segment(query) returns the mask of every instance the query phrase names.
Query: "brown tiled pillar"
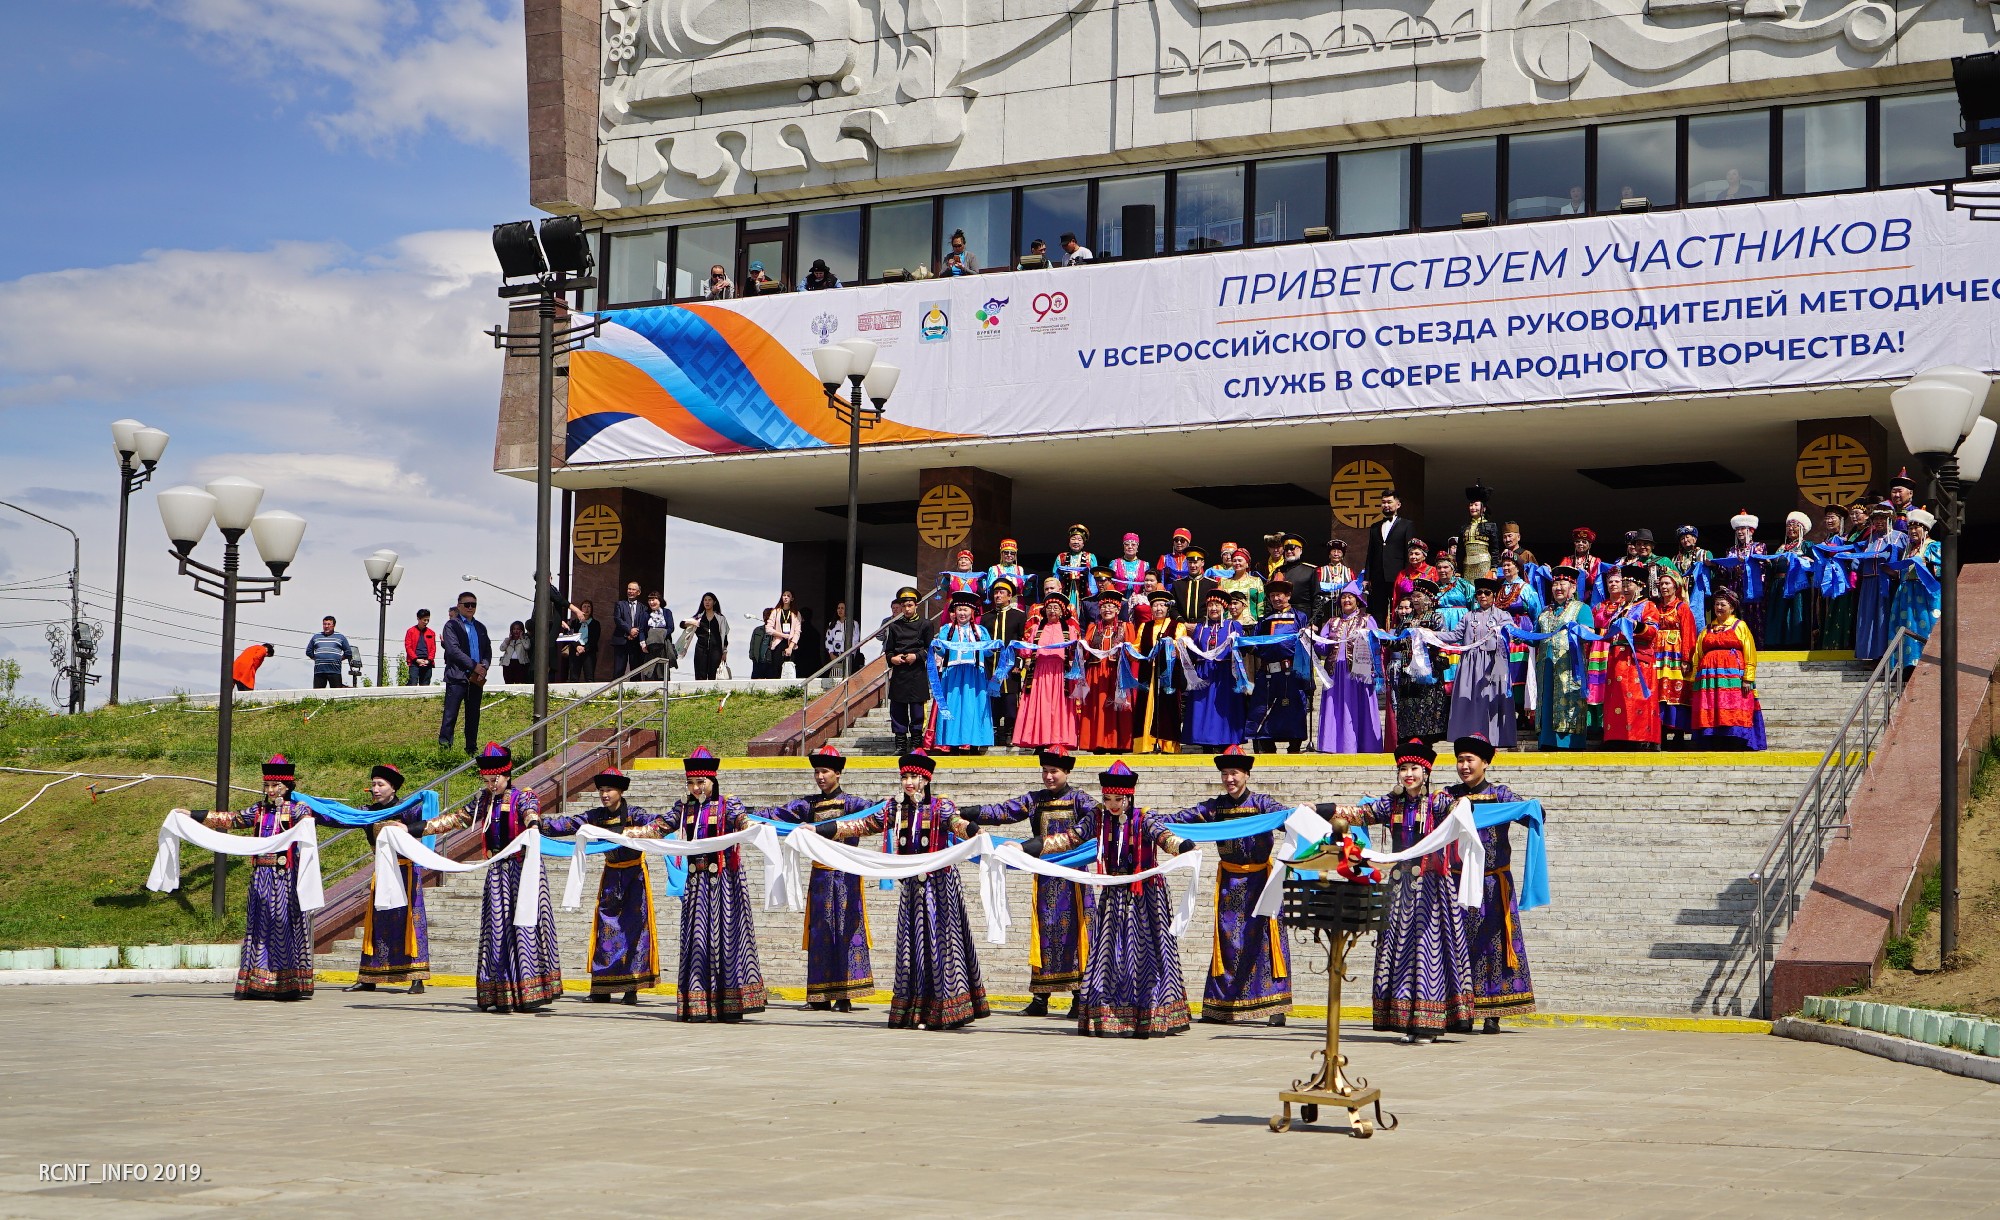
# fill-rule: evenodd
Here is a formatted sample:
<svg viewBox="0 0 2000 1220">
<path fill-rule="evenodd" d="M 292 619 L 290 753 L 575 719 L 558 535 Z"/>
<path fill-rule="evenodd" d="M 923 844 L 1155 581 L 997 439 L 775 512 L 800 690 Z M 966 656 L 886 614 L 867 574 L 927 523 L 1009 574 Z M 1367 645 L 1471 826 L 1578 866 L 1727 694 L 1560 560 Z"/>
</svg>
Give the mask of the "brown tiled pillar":
<svg viewBox="0 0 2000 1220">
<path fill-rule="evenodd" d="M 612 656 L 610 647 L 613 609 L 628 581 L 638 581 L 643 595 L 663 588 L 667 501 L 626 488 L 580 490 L 576 492 L 570 534 L 572 598 L 591 600 L 605 642 L 598 651 L 598 676 L 611 676 Z M 683 616 L 691 615 L 694 607 L 669 607 Z"/>
<path fill-rule="evenodd" d="M 1870 417 L 1798 420 L 1794 476 L 1797 507 L 1812 516 L 1817 527 L 1820 510 L 1831 505 L 1843 507 L 1867 494 L 1886 496 L 1889 476 L 1887 435 L 1882 426 Z"/>
<path fill-rule="evenodd" d="M 1383 491 L 1394 489 L 1403 502 L 1403 516 L 1418 523 L 1421 532 L 1425 506 L 1425 459 L 1419 454 L 1396 445 L 1336 446 L 1331 449 L 1331 480 L 1329 495 L 1332 533 L 1349 541 L 1348 563 L 1356 567 L 1366 560 L 1366 529 L 1380 519 L 1379 498 Z M 1308 539 L 1308 557 L 1323 563 L 1324 555 L 1317 546 L 1326 539 Z"/>
<path fill-rule="evenodd" d="M 914 577 L 920 591 L 928 591 L 936 582 L 939 573 L 952 565 L 957 550 L 968 547 L 974 551 L 976 567 L 983 568 L 997 562 L 998 543 L 1012 531 L 1012 480 L 977 467 L 930 468 L 920 472 Z"/>
</svg>

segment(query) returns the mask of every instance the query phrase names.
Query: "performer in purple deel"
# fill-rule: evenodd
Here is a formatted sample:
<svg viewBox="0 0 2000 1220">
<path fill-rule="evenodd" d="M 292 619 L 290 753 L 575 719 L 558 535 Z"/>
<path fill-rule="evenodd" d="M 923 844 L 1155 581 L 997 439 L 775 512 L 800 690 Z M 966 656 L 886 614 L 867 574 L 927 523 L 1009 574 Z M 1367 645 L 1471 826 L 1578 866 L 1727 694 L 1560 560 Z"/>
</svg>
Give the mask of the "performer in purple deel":
<svg viewBox="0 0 2000 1220">
<path fill-rule="evenodd" d="M 1153 877 L 1140 882 L 1100 890 L 1090 922 L 1092 945 L 1074 1013 L 1079 1035 L 1143 1038 L 1181 1033 L 1191 1026 L 1181 962 L 1171 929 L 1172 915 L 1165 879 Z M 1107 875 L 1128 875 L 1154 868 L 1159 856 L 1200 849 L 1198 844 L 1175 836 L 1161 818 L 1135 805 L 1137 776 L 1121 759 L 1099 775 L 1102 804 L 1082 813 L 1067 831 L 1028 840 L 1024 847 L 1032 856 L 1057 855 L 1093 840 L 1098 848 L 1094 871 Z"/>
<path fill-rule="evenodd" d="M 1021 1015 L 1047 1016 L 1049 995 L 1064 991 L 1075 993 L 1083 978 L 1088 951 L 1087 898 L 1080 885 L 1036 875 L 1034 879 L 1035 913 L 1029 948 L 1031 1002 Z M 1067 749 L 1056 745 L 1039 752 L 1043 786 L 1003 803 L 974 807 L 963 814 L 976 828 L 1028 821 L 1031 836 L 1046 837 L 1068 832 L 1097 807 L 1089 793 L 1072 789 L 1068 780 L 1076 761 Z M 1081 1012 L 1080 996 L 1072 994 L 1071 1016 Z"/>
<path fill-rule="evenodd" d="M 374 883 L 371 876 L 368 904 L 363 917 L 362 948 L 357 979 L 347 990 L 367 992 L 384 983 L 408 983 L 408 994 L 422 994 L 429 974 L 427 920 L 423 888 L 424 870 L 409 859 L 397 859 L 408 903 L 405 907 L 377 911 L 374 905 Z M 404 776 L 394 765 L 380 764 L 371 769 L 369 810 L 387 809 L 397 803 Z M 366 838 L 372 850 L 383 824 L 379 822 L 365 827 Z M 403 820 L 421 832 L 420 814 L 405 814 Z"/>
<path fill-rule="evenodd" d="M 957 870 L 948 866 L 899 882 L 896 971 L 888 1023 L 891 1028 L 953 1029 L 990 1015 Z M 880 831 L 889 854 L 923 854 L 946 849 L 953 841 L 979 832 L 960 816 L 955 803 L 930 791 L 935 761 L 920 752 L 900 757 L 901 795 L 880 812 L 847 821 L 821 821 L 813 829 L 824 837 L 852 842 Z"/>
<path fill-rule="evenodd" d="M 855 1000 L 875 990 L 862 878 L 813 863 L 808 886 L 802 945 L 807 953 L 807 1006 L 817 1010 L 851 1011 Z M 809 756 L 817 792 L 776 807 L 754 811 L 775 821 L 814 825 L 827 823 L 866 808 L 874 803 L 842 791 L 842 776 L 847 759 L 830 744 Z"/>
<path fill-rule="evenodd" d="M 681 915 L 677 1013 L 681 1021 L 739 1021 L 745 1015 L 764 1011 L 767 997 L 755 941 L 753 913 L 743 875 L 740 846 L 690 858 Z M 702 747 L 683 759 L 688 796 L 640 834 L 654 838 L 679 829 L 690 840 L 718 837 L 746 828 L 749 816 L 740 799 L 719 794 L 719 759 Z"/>
<path fill-rule="evenodd" d="M 1286 937 L 1279 920 L 1251 914 L 1270 871 L 1274 834 L 1268 832 L 1221 842 L 1213 948 L 1204 993 L 1202 1021 L 1213 1023 L 1243 1023 L 1263 1016 L 1273 1025 L 1283 1025 L 1292 1002 Z M 1290 808 L 1272 797 L 1249 790 L 1249 776 L 1255 758 L 1234 745 L 1214 757 L 1225 792 L 1163 818 L 1166 823 L 1220 822 Z"/>
<path fill-rule="evenodd" d="M 1483 899 L 1479 910 L 1465 912 L 1470 943 L 1476 1014 L 1483 1019 L 1483 1033 L 1498 1033 L 1500 1017 L 1527 1015 L 1535 1011 L 1533 987 L 1520 919 L 1517 890 L 1511 867 L 1510 823 L 1478 830 L 1486 856 Z M 1508 786 L 1487 780 L 1487 769 L 1495 753 L 1492 743 L 1481 735 L 1460 736 L 1454 743 L 1459 783 L 1447 787 L 1442 795 L 1446 810 L 1461 797 L 1474 802 L 1514 802 L 1521 799 Z"/>
<path fill-rule="evenodd" d="M 246 926 L 235 989 L 235 999 L 309 1000 L 314 992 L 313 929 L 311 914 L 301 910 L 296 889 L 296 848 L 253 857 L 246 913 Z M 270 837 L 287 831 L 299 822 L 314 820 L 314 815 L 293 797 L 296 776 L 293 764 L 279 754 L 263 765 L 264 800 L 241 811 L 174 810 L 202 821 L 210 830 L 243 830 L 256 837 Z"/>
<path fill-rule="evenodd" d="M 619 992 L 627 1005 L 638 1005 L 638 989 L 656 986 L 660 974 L 652 890 L 643 852 L 619 845 L 605 855 L 590 936 L 591 1001 L 607 1003 Z M 582 813 L 545 815 L 540 822 L 544 835 L 570 836 L 586 823 L 626 835 L 659 822 L 659 816 L 629 805 L 625 798 L 631 778 L 610 767 L 591 780 L 600 797 L 600 806 Z"/>
</svg>

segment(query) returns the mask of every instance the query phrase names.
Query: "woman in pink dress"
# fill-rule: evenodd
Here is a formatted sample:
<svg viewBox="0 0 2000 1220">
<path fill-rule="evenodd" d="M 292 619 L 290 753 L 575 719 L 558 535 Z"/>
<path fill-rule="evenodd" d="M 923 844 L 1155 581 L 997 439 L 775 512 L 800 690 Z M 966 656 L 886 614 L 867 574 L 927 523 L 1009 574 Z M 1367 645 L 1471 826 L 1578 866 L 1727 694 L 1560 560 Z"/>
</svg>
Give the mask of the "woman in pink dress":
<svg viewBox="0 0 2000 1220">
<path fill-rule="evenodd" d="M 1059 745 L 1074 748 L 1078 745 L 1079 699 L 1073 696 L 1066 675 L 1081 631 L 1065 596 L 1059 592 L 1048 595 L 1040 609 L 1030 611 L 1022 638 L 1028 645 L 1062 645 L 1028 653 L 1013 737 L 1014 746 L 1037 750 Z"/>
</svg>

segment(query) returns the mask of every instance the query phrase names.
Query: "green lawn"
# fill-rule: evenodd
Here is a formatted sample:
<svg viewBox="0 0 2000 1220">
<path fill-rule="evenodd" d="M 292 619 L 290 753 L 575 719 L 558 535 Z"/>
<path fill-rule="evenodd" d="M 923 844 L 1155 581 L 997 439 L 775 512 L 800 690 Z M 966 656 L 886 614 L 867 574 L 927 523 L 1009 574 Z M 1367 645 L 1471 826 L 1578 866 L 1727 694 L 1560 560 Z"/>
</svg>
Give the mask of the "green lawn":
<svg viewBox="0 0 2000 1220">
<path fill-rule="evenodd" d="M 210 855 L 191 851 L 183 859 L 183 890 L 167 895 L 144 890 L 163 813 L 176 805 L 198 808 L 212 805 L 216 712 L 182 705 L 113 707 L 70 718 L 0 707 L 0 766 L 51 772 L 0 771 L 0 870 L 0 948 L 229 941 L 240 937 L 247 862 L 232 861 L 229 923 L 220 927 L 209 918 Z M 320 701 L 236 708 L 232 755 L 233 783 L 255 789 L 262 760 L 281 752 L 296 763 L 303 791 L 361 803 L 369 770 L 380 761 L 398 765 L 415 788 L 466 760 L 464 755 L 434 745 L 442 699 Z M 743 754 L 750 738 L 798 708 L 797 696 L 735 694 L 674 701 L 669 717 L 671 754 L 682 754 L 701 744 L 723 756 Z M 527 727 L 529 701 L 522 695 L 487 700 L 481 736 L 498 739 Z M 73 772 L 113 776 L 172 776 L 93 796 L 128 780 L 68 778 L 13 816 L 43 785 Z M 325 853 L 328 873 L 361 850 L 360 835 L 351 835 Z M 240 792 L 237 808 L 255 799 L 253 792 Z"/>
</svg>

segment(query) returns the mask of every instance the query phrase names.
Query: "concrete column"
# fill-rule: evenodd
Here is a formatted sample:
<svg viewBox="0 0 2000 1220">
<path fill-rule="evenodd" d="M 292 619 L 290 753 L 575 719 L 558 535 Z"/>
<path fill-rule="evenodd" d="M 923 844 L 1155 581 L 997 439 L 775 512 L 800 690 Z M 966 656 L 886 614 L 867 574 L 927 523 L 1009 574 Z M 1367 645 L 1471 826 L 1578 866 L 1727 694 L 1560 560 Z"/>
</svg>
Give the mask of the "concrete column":
<svg viewBox="0 0 2000 1220">
<path fill-rule="evenodd" d="M 1878 497 L 1886 495 L 1890 476 L 1887 435 L 1882 426 L 1871 417 L 1798 420 L 1794 476 L 1797 507 L 1812 516 L 1817 527 L 1819 512 L 1829 506 L 1845 507 L 1869 492 Z"/>
<path fill-rule="evenodd" d="M 1012 531 L 1012 481 L 1006 477 L 974 467 L 931 468 L 920 472 L 916 547 L 912 572 L 919 588 L 926 591 L 934 585 L 939 572 L 951 566 L 957 550 L 968 546 L 975 552 L 975 566 L 984 568 L 997 561 L 998 543 Z"/>
<path fill-rule="evenodd" d="M 569 540 L 572 576 L 571 595 L 575 600 L 591 599 L 608 644 L 600 651 L 599 672 L 609 674 L 608 645 L 612 609 L 628 581 L 638 581 L 643 595 L 663 588 L 667 501 L 629 488 L 584 489 L 576 492 Z M 671 607 L 678 613 L 691 614 L 694 607 Z"/>
<path fill-rule="evenodd" d="M 1403 515 L 1423 528 L 1425 505 L 1425 459 L 1419 454 L 1397 445 L 1332 446 L 1331 453 L 1332 475 L 1329 492 L 1332 533 L 1349 541 L 1348 563 L 1358 569 L 1366 560 L 1366 529 L 1380 519 L 1379 498 L 1384 490 L 1395 490 L 1403 502 Z M 1322 539 L 1308 539 L 1308 557 L 1323 563 Z"/>
<path fill-rule="evenodd" d="M 801 671 L 802 676 L 824 664 L 820 646 L 837 602 L 845 600 L 845 544 L 843 540 L 788 542 L 783 544 L 781 567 L 781 588 L 790 589 L 806 619 L 807 646 L 805 653 L 808 663 Z M 865 564 L 864 548 L 858 558 Z"/>
</svg>

